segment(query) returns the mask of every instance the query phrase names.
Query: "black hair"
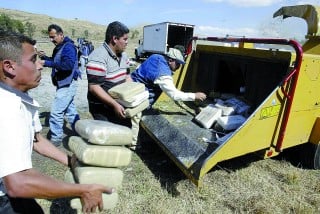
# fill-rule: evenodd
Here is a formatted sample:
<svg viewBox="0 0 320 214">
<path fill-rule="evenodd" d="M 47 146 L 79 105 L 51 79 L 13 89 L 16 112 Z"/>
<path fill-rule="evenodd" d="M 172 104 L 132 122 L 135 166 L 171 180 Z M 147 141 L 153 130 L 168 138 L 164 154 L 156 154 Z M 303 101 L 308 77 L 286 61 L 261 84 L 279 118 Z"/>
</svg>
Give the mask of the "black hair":
<svg viewBox="0 0 320 214">
<path fill-rule="evenodd" d="M 23 49 L 22 45 L 23 43 L 27 43 L 32 45 L 36 45 L 36 40 L 34 40 L 29 37 L 22 34 L 10 31 L 0 30 L 0 61 L 1 61 L 5 59 L 9 59 L 13 60 L 17 62 L 21 62 L 21 57 L 23 53 Z"/>
<path fill-rule="evenodd" d="M 112 40 L 113 36 L 116 36 L 118 38 L 122 37 L 125 34 L 129 33 L 129 30 L 127 26 L 118 21 L 113 21 L 115 22 L 110 23 L 107 28 L 106 30 L 105 37 L 105 42 L 108 43 Z"/>
<path fill-rule="evenodd" d="M 54 24 L 52 24 L 48 26 L 48 31 L 49 33 L 52 29 L 56 30 L 56 33 L 63 33 L 63 32 L 62 28 L 58 25 Z"/>
</svg>

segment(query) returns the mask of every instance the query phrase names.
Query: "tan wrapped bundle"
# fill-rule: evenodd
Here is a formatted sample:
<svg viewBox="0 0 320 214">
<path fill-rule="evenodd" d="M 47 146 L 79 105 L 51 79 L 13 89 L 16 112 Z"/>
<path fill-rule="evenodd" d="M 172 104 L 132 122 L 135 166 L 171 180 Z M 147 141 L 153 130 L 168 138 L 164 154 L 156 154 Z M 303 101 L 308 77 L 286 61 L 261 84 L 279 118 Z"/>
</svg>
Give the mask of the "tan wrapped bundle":
<svg viewBox="0 0 320 214">
<path fill-rule="evenodd" d="M 110 209 L 113 209 L 117 205 L 119 198 L 119 196 L 117 192 L 115 192 L 111 194 L 102 193 L 103 207 L 104 210 Z M 74 209 L 80 210 L 82 209 L 82 205 L 80 200 L 79 198 L 75 198 L 70 200 L 70 206 Z M 71 173 L 70 170 L 66 171 L 64 181 L 70 183 L 75 183 L 75 181 L 72 173 Z"/>
<path fill-rule="evenodd" d="M 134 96 L 141 93 L 145 91 L 145 86 L 143 83 L 133 82 L 125 82 L 115 86 L 108 90 L 108 93 L 115 99 L 120 99 L 125 101 L 128 100 Z"/>
<path fill-rule="evenodd" d="M 148 99 L 144 101 L 139 105 L 133 108 L 126 108 L 125 110 L 125 114 L 126 118 L 131 118 L 138 113 L 141 112 L 149 106 L 149 101 Z"/>
<path fill-rule="evenodd" d="M 102 194 L 103 206 L 103 210 L 113 209 L 117 205 L 119 198 L 119 197 L 118 193 L 114 192 L 116 193 L 108 194 L 104 193 Z M 79 198 L 75 198 L 70 201 L 70 206 L 74 209 L 80 210 L 82 209 L 82 205 L 80 200 Z"/>
<path fill-rule="evenodd" d="M 68 145 L 70 149 L 82 163 L 87 164 L 92 166 L 111 167 L 117 167 L 126 166 L 130 163 L 132 154 L 131 150 L 125 147 L 119 146 L 102 146 L 89 144 L 80 137 L 76 136 L 71 136 L 69 139 Z"/>
<path fill-rule="evenodd" d="M 149 92 L 147 91 L 145 91 L 141 93 L 136 95 L 131 98 L 127 100 L 116 99 L 116 101 L 122 105 L 122 106 L 131 108 L 134 107 L 135 107 L 141 104 L 141 103 L 149 98 Z"/>
<path fill-rule="evenodd" d="M 80 136 L 88 140 L 89 143 L 100 145 L 127 145 L 131 144 L 132 140 L 132 133 L 131 129 L 125 126 L 120 125 L 116 124 L 106 121 L 95 120 L 89 119 L 83 120 L 78 120 L 75 125 L 75 129 Z"/>
<path fill-rule="evenodd" d="M 121 169 L 115 168 L 94 167 L 88 166 L 79 166 L 74 169 L 75 179 L 80 183 L 95 184 L 99 184 L 104 185 L 109 187 L 113 187 L 117 189 L 122 186 L 123 177 L 123 173 Z"/>
</svg>

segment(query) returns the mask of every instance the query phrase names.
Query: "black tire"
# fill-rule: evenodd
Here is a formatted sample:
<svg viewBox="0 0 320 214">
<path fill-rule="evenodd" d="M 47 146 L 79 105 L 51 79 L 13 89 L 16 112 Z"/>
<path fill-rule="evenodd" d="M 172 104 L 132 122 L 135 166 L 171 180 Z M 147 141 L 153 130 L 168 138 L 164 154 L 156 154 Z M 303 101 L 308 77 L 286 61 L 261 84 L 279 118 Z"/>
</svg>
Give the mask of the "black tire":
<svg viewBox="0 0 320 214">
<path fill-rule="evenodd" d="M 320 146 L 318 143 L 317 145 L 313 145 L 316 146 L 314 160 L 314 169 L 320 169 Z"/>
<path fill-rule="evenodd" d="M 280 157 L 280 159 L 282 155 L 285 159 L 289 160 L 294 166 L 310 169 L 320 169 L 320 145 L 318 144 L 307 143 L 300 145 L 285 149 L 282 153 Z"/>
<path fill-rule="evenodd" d="M 319 144 L 307 143 L 303 145 L 302 145 L 300 150 L 299 148 L 299 157 L 301 162 L 303 166 L 312 169 L 320 169 L 320 146 Z"/>
</svg>

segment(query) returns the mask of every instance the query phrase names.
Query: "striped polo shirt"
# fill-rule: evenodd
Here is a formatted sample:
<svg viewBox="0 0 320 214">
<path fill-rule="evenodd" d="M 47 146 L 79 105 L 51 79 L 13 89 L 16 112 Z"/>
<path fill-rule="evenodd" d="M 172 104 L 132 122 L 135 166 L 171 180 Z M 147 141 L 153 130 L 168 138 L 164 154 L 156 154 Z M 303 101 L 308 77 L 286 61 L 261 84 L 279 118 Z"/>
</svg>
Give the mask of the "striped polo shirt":
<svg viewBox="0 0 320 214">
<path fill-rule="evenodd" d="M 129 59 L 126 54 L 127 53 L 122 53 L 120 57 L 117 57 L 115 54 L 105 41 L 103 45 L 96 49 L 89 55 L 88 62 L 86 69 L 87 73 L 88 84 L 99 84 L 106 92 L 114 86 L 124 82 L 126 78 L 129 67 Z M 102 102 L 95 98 L 95 96 L 88 92 L 88 101 L 93 102 L 98 104 Z"/>
</svg>

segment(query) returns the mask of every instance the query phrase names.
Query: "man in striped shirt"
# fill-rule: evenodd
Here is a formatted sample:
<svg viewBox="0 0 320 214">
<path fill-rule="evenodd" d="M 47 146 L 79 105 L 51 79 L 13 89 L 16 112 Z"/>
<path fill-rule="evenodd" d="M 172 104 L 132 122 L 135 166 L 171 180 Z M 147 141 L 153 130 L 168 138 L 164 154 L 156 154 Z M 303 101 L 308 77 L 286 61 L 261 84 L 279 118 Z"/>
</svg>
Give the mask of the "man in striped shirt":
<svg viewBox="0 0 320 214">
<path fill-rule="evenodd" d="M 129 29 L 123 24 L 117 21 L 116 21 L 109 24 L 107 28 L 103 45 L 94 50 L 89 56 L 87 67 L 88 91 L 88 95 L 87 95 L 89 106 L 89 110 L 94 119 L 109 121 L 114 123 L 131 127 L 131 123 L 130 118 L 125 118 L 125 109 L 108 94 L 107 91 L 114 86 L 127 81 L 131 81 L 129 69 L 129 59 L 124 51 L 128 43 L 128 37 Z"/>
</svg>

